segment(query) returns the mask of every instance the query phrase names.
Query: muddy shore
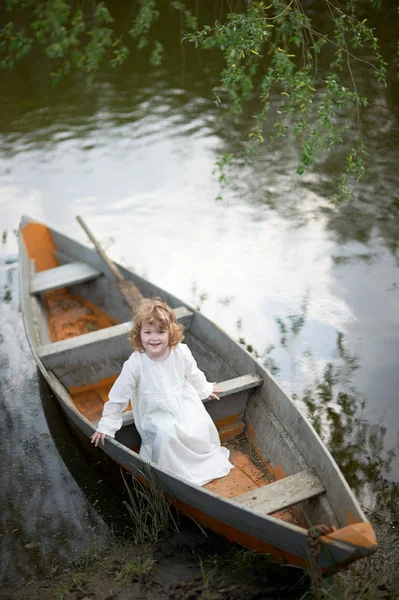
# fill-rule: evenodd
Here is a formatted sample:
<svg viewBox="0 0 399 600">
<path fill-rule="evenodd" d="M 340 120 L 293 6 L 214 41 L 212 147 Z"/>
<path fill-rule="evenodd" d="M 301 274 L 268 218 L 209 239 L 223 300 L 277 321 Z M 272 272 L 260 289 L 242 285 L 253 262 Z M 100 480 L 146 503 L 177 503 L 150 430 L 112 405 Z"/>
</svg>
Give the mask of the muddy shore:
<svg viewBox="0 0 399 600">
<path fill-rule="evenodd" d="M 299 569 L 275 564 L 267 557 L 259 556 L 227 542 L 210 532 L 200 531 L 194 523 L 185 523 L 182 530 L 155 544 L 133 544 L 127 540 L 110 539 L 108 545 L 100 545 L 93 539 L 92 548 L 83 556 L 66 566 L 54 565 L 48 577 L 1 589 L 0 596 L 1 600 L 165 600 L 169 599 L 184 600 L 298 600 L 302 598 L 316 598 L 334 600 L 399 600 L 399 532 L 397 519 L 386 521 L 376 516 L 373 523 L 379 537 L 380 547 L 376 554 L 356 563 L 343 572 L 325 580 L 326 591 L 316 594 L 309 576 Z"/>
</svg>

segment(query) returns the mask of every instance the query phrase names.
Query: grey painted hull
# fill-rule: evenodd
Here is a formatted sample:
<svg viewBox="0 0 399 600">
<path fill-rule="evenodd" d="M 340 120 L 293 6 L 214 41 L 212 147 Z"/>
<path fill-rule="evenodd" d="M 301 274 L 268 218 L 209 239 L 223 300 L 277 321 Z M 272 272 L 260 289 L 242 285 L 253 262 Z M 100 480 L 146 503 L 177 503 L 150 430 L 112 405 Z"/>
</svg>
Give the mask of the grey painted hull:
<svg viewBox="0 0 399 600">
<path fill-rule="evenodd" d="M 242 411 L 248 433 L 257 450 L 265 457 L 272 468 L 288 477 L 304 469 L 312 468 L 325 487 L 324 497 L 302 503 L 297 507 L 299 520 L 306 523 L 334 525 L 338 531 L 321 539 L 321 549 L 316 560 L 325 571 L 345 565 L 374 551 L 376 544 L 372 529 L 336 464 L 310 423 L 274 379 L 252 356 L 207 318 L 165 291 L 118 265 L 125 278 L 134 282 L 145 296 L 160 295 L 174 308 L 184 306 L 194 314 L 187 338 L 201 369 L 216 381 L 247 374 L 257 374 L 263 378 L 263 385 L 244 396 L 237 393 L 237 398 L 228 403 L 210 402 L 208 410 L 215 420 L 229 414 L 222 411 Z M 246 507 L 233 499 L 226 499 L 198 486 L 190 484 L 168 472 L 159 470 L 155 464 L 151 465 L 159 485 L 180 510 L 185 511 L 198 521 L 230 539 L 262 552 L 271 552 L 277 560 L 303 566 L 308 563 L 308 532 L 305 528 Z M 20 234 L 20 282 L 22 314 L 29 344 L 40 371 L 54 393 L 67 417 L 89 438 L 96 429 L 77 409 L 66 388 L 57 376 L 45 366 L 40 357 L 41 347 L 50 342 L 40 299 L 30 294 L 31 279 L 34 270 Z M 60 263 L 80 260 L 103 273 L 101 280 L 81 284 L 77 291 L 119 320 L 128 321 L 132 316 L 115 287 L 113 278 L 96 252 L 51 229 L 58 251 L 57 257 Z M 142 474 L 147 467 L 137 454 L 118 441 L 106 438 L 104 451 L 132 474 Z M 22 227 L 31 221 L 25 217 L 22 222 Z"/>
</svg>

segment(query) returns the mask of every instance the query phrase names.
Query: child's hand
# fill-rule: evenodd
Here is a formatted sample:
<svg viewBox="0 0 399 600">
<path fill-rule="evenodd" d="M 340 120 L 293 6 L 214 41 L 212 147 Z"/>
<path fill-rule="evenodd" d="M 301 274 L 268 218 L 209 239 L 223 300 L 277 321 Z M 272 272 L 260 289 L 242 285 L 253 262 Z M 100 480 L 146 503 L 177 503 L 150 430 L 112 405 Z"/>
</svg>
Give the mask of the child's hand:
<svg viewBox="0 0 399 600">
<path fill-rule="evenodd" d="M 214 383 L 213 386 L 213 390 L 208 399 L 215 399 L 220 400 L 220 397 L 215 393 L 219 392 L 221 392 L 224 390 Z"/>
<path fill-rule="evenodd" d="M 94 443 L 97 448 L 99 441 L 101 441 L 101 442 L 104 447 L 105 438 L 105 434 L 97 431 L 91 436 L 91 443 Z"/>
</svg>

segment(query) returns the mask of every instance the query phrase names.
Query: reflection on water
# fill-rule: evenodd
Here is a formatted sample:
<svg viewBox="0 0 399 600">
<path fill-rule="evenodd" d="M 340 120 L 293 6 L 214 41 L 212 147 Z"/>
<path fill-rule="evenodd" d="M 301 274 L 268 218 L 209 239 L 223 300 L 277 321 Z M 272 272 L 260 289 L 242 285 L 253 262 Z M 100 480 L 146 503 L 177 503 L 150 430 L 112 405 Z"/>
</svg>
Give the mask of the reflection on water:
<svg viewBox="0 0 399 600">
<path fill-rule="evenodd" d="M 306 412 L 315 428 L 326 443 L 352 489 L 365 503 L 368 508 L 385 511 L 398 518 L 399 484 L 388 481 L 393 464 L 397 464 L 398 446 L 386 450 L 384 446 L 386 427 L 378 423 L 373 423 L 365 418 L 364 411 L 368 402 L 356 389 L 352 383 L 352 375 L 359 367 L 358 358 L 347 351 L 344 344 L 344 335 L 340 331 L 337 336 L 335 357 L 324 368 L 321 374 L 317 374 L 317 368 L 312 362 L 311 352 L 307 351 L 305 359 L 311 364 L 309 371 L 313 373 L 313 381 L 305 386 L 303 392 L 295 398 L 306 407 Z"/>
<path fill-rule="evenodd" d="M 391 519 L 399 521 L 399 484 L 389 480 L 393 469 L 398 466 L 399 448 L 399 426 L 397 433 L 397 440 L 393 447 L 387 449 L 385 443 L 386 427 L 380 423 L 374 423 L 366 418 L 365 413 L 369 400 L 358 392 L 352 381 L 353 375 L 360 367 L 358 358 L 345 348 L 345 335 L 338 331 L 335 350 L 329 361 L 323 365 L 314 357 L 311 346 L 307 347 L 300 359 L 302 380 L 298 385 L 299 392 L 292 392 L 293 399 L 298 402 L 316 430 L 328 447 L 349 484 L 366 508 L 384 513 Z M 305 325 L 308 298 L 304 296 L 299 314 L 291 313 L 285 318 L 281 317 L 275 318 L 280 334 L 280 349 L 284 350 L 286 361 L 298 360 L 298 356 L 290 355 L 290 347 Z M 247 342 L 242 336 L 237 340 L 266 367 L 278 376 L 279 369 L 273 357 L 274 346 L 260 352 Z M 238 328 L 243 327 L 239 321 Z"/>
<path fill-rule="evenodd" d="M 0 581 L 4 583 L 28 580 L 50 570 L 59 563 L 70 559 L 84 551 L 94 539 L 105 539 L 108 534 L 107 526 L 71 476 L 57 449 L 57 445 L 43 413 L 37 370 L 26 340 L 19 307 L 19 296 L 16 258 L 3 254 L 0 266 L 0 320 L 2 324 L 0 339 L 0 462 L 1 466 L 0 479 L 1 530 L 0 541 L 1 562 Z M 75 462 L 75 470 L 83 468 Z"/>
</svg>

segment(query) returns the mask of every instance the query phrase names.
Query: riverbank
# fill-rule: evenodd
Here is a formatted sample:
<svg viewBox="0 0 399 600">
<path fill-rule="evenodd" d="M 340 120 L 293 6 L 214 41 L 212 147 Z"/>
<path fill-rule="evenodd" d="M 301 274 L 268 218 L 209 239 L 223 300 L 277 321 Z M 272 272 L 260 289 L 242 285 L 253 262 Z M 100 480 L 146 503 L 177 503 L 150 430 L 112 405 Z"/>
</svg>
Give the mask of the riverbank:
<svg viewBox="0 0 399 600">
<path fill-rule="evenodd" d="M 272 564 L 266 557 L 258 556 L 239 547 L 232 545 L 211 533 L 202 532 L 193 524 L 183 531 L 172 535 L 166 539 L 155 544 L 134 544 L 111 541 L 107 547 L 96 546 L 94 541 L 92 549 L 78 560 L 63 568 L 55 568 L 53 573 L 46 579 L 28 582 L 24 586 L 5 589 L 0 593 L 1 600 L 65 600 L 69 599 L 122 600 L 132 599 L 149 600 L 165 600 L 171 598 L 178 600 L 189 600 L 198 598 L 228 600 L 279 599 L 296 600 L 308 587 L 307 579 L 299 569 L 285 568 Z"/>
<path fill-rule="evenodd" d="M 268 557 L 260 556 L 225 541 L 212 533 L 199 530 L 194 523 L 185 524 L 184 529 L 154 544 L 134 544 L 130 541 L 110 539 L 108 544 L 102 545 L 93 540 L 91 549 L 77 560 L 64 567 L 55 565 L 46 578 L 3 589 L 0 593 L 1 600 L 165 600 L 169 599 L 182 600 L 298 600 L 302 598 L 326 600 L 399 600 L 399 538 L 398 519 L 386 520 L 374 514 L 373 523 L 379 539 L 380 547 L 376 554 L 356 563 L 343 572 L 324 581 L 325 590 L 319 590 L 318 595 L 307 575 L 298 569 L 274 564 Z"/>
</svg>

